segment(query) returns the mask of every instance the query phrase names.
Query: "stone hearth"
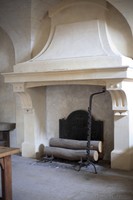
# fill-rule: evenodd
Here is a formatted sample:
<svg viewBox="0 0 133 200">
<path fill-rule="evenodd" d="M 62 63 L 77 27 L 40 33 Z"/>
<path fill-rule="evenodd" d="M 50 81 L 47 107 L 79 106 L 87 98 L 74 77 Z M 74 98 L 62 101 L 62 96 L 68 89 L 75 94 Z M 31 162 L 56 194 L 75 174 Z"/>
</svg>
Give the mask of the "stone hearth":
<svg viewBox="0 0 133 200">
<path fill-rule="evenodd" d="M 110 94 L 112 102 L 112 110 L 114 114 L 114 129 L 112 134 L 114 134 L 114 146 L 111 155 L 111 168 L 125 169 L 128 170 L 133 169 L 133 129 L 132 125 L 133 113 L 133 98 L 132 94 L 133 76 L 133 64 L 132 59 L 127 56 L 122 55 L 120 52 L 127 52 L 124 54 L 128 54 L 128 50 L 131 36 L 130 29 L 125 19 L 112 5 L 105 1 L 93 0 L 68 0 L 61 3 L 49 11 L 47 17 L 51 19 L 51 30 L 47 42 L 41 52 L 34 58 L 28 62 L 16 64 L 14 67 L 14 72 L 3 74 L 5 78 L 5 82 L 13 84 L 13 91 L 20 96 L 24 113 L 24 141 L 22 145 L 22 155 L 28 157 L 34 157 L 40 145 L 41 144 L 48 145 L 49 138 L 46 127 L 47 112 L 47 106 L 46 101 L 47 97 L 46 88 L 50 86 L 59 86 L 69 85 L 73 86 L 79 85 L 105 87 Z M 125 32 L 121 33 L 121 27 L 125 30 Z M 120 43 L 119 40 L 120 36 L 122 36 Z M 119 22 L 121 22 L 121 26 L 119 26 Z"/>
</svg>

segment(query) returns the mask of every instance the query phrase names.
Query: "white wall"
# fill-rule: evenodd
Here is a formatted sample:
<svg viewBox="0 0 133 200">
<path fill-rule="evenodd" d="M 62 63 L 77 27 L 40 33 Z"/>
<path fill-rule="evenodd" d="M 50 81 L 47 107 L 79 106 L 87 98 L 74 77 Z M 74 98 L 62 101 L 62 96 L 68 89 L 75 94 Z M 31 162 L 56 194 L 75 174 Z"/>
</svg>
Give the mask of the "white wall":
<svg viewBox="0 0 133 200">
<path fill-rule="evenodd" d="M 125 17 L 131 28 L 133 34 L 133 21 L 132 19 L 133 15 L 133 11 L 132 13 L 133 9 L 133 1 L 131 0 L 108 0 L 108 2 L 109 2 L 121 12 L 124 17 Z"/>
<path fill-rule="evenodd" d="M 13 67 L 15 63 L 22 62 L 30 59 L 31 50 L 30 47 L 31 28 L 30 24 L 31 8 L 31 1 L 29 0 L 12 0 L 14 1 L 6 0 L 1 0 L 0 3 L 0 59 L 0 73 L 10 72 L 13 71 Z M 4 83 L 4 79 L 2 75 L 0 75 L 0 121 L 3 122 L 18 122 L 17 125 L 17 129 L 11 132 L 10 137 L 11 135 L 11 146 L 21 146 L 21 144 L 23 140 L 23 133 L 22 128 L 23 122 L 20 117 L 22 115 L 22 111 L 20 103 L 20 100 L 14 95 L 12 85 L 6 84 Z"/>
</svg>

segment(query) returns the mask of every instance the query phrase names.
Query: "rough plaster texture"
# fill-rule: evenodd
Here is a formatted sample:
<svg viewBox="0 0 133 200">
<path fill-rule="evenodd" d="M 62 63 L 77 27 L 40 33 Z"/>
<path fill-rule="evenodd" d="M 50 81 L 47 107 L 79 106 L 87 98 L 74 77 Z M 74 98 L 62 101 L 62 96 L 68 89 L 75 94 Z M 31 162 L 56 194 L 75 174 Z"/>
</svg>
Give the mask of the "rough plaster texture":
<svg viewBox="0 0 133 200">
<path fill-rule="evenodd" d="M 132 31 L 133 34 L 133 25 L 132 16 L 133 2 L 132 0 L 125 0 L 127 1 L 123 0 L 108 0 L 108 2 L 109 2 L 120 11 L 125 18 L 129 24 Z"/>
<path fill-rule="evenodd" d="M 30 58 L 30 40 L 31 36 L 30 21 L 30 17 L 31 13 L 30 10 L 31 2 L 30 0 L 26 0 L 20 1 L 16 0 L 12 1 L 8 0 L 1 0 L 0 3 L 0 73 L 13 71 L 13 65 L 16 63 L 31 59 Z M 0 75 L 0 121 L 12 122 L 16 122 L 17 136 L 16 134 L 16 130 L 12 131 L 10 134 L 11 146 L 21 146 L 23 139 L 23 117 L 21 117 L 23 114 L 22 108 L 20 106 L 20 100 L 15 98 L 15 94 L 13 93 L 13 89 L 11 85 L 7 84 L 4 83 L 4 79 L 2 75 Z"/>
<path fill-rule="evenodd" d="M 42 49 L 42 48 L 45 44 L 48 38 L 49 33 L 50 29 L 50 22 L 51 24 L 49 17 L 46 17 L 48 9 L 52 6 L 53 6 L 57 3 L 61 1 L 59 0 L 36 0 L 32 0 L 31 11 L 31 45 L 32 57 L 36 56 Z"/>
<path fill-rule="evenodd" d="M 4 83 L 4 79 L 2 75 L 0 75 L 0 114 L 0 121 L 3 122 L 9 122 L 14 123 L 16 119 L 15 112 L 15 96 L 12 91 L 12 87 L 10 84 L 6 84 Z M 15 62 L 15 55 L 13 45 L 11 40 L 7 34 L 6 35 L 5 31 L 0 28 L 0 67 L 0 72 L 4 72 L 13 71 L 13 66 Z M 11 144 L 16 145 L 16 132 L 15 130 L 11 132 Z"/>
</svg>

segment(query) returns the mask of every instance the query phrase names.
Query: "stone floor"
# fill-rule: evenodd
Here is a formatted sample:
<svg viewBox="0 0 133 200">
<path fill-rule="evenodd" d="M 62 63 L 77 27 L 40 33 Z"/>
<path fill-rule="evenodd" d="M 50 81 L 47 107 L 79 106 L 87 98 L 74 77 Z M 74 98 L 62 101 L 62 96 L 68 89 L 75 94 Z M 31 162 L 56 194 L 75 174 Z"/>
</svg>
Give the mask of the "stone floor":
<svg viewBox="0 0 133 200">
<path fill-rule="evenodd" d="M 129 171 L 114 170 L 110 169 L 110 165 L 100 162 L 95 165 L 98 173 L 94 175 L 94 170 L 91 164 L 88 168 L 84 167 L 79 171 L 76 171 L 73 164 L 69 163 L 65 163 L 57 162 L 53 161 L 52 163 L 46 162 L 37 162 L 33 159 L 24 158 L 20 156 L 12 156 L 12 171 L 13 200 L 30 200 L 28 199 L 37 200 L 133 200 L 133 171 L 127 172 Z"/>
</svg>

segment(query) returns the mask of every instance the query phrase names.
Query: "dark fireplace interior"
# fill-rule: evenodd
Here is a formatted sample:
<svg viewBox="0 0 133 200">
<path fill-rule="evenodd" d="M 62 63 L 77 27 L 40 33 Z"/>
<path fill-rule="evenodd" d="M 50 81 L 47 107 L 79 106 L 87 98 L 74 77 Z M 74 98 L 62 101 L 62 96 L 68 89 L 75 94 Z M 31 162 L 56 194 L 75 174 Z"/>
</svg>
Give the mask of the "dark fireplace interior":
<svg viewBox="0 0 133 200">
<path fill-rule="evenodd" d="M 82 140 L 87 140 L 87 129 L 89 121 L 88 117 L 88 112 L 84 110 L 76 110 L 69 114 L 69 115 L 66 119 L 64 118 L 59 120 L 59 137 L 65 139 Z M 104 140 L 103 133 L 103 121 L 97 120 L 92 116 L 91 119 L 91 140 L 103 141 Z"/>
<path fill-rule="evenodd" d="M 72 161 L 77 161 L 83 163 L 84 163 L 83 160 L 87 160 L 87 162 L 89 157 L 89 164 L 91 159 L 93 161 L 98 161 L 98 160 L 103 158 L 103 153 L 101 144 L 103 141 L 103 121 L 97 120 L 95 120 L 93 116 L 89 115 L 87 111 L 83 110 L 77 110 L 72 112 L 71 112 L 67 118 L 65 120 L 64 118 L 59 120 L 59 138 L 54 137 L 49 139 L 49 146 L 45 146 L 44 159 L 47 160 L 52 160 L 55 158 L 57 158 Z M 91 128 L 91 135 L 88 131 L 88 126 L 90 122 Z"/>
</svg>

